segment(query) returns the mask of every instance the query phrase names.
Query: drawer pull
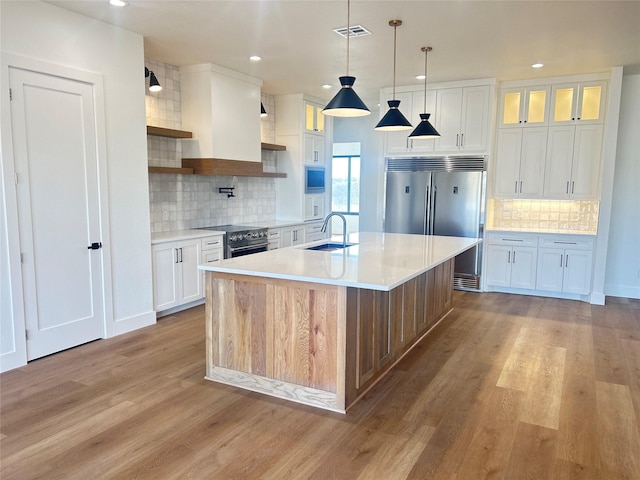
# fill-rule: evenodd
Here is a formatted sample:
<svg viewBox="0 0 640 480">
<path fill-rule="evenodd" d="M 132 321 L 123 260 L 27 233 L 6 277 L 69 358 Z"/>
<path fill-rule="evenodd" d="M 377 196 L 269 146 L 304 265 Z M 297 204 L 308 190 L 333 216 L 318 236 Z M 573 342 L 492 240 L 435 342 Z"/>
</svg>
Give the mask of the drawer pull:
<svg viewBox="0 0 640 480">
<path fill-rule="evenodd" d="M 577 245 L 577 242 L 558 241 L 557 241 L 552 242 L 555 244 L 573 245 Z"/>
<path fill-rule="evenodd" d="M 515 239 L 503 238 L 502 241 L 507 241 L 522 242 L 525 240 L 521 239 Z"/>
</svg>

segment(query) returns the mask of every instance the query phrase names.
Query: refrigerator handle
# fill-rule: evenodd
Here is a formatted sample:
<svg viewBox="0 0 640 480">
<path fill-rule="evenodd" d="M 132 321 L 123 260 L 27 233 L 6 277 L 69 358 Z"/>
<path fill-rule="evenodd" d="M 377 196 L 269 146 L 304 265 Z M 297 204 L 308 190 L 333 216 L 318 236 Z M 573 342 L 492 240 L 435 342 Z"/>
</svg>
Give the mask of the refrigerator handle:
<svg viewBox="0 0 640 480">
<path fill-rule="evenodd" d="M 431 201 L 430 186 L 426 186 L 426 205 L 424 218 L 423 231 L 425 235 L 430 235 L 431 211 Z"/>
<path fill-rule="evenodd" d="M 434 224 L 436 212 L 437 186 L 433 185 L 433 191 L 431 203 L 432 203 L 430 211 L 430 223 L 429 234 L 433 235 L 434 233 Z"/>
</svg>

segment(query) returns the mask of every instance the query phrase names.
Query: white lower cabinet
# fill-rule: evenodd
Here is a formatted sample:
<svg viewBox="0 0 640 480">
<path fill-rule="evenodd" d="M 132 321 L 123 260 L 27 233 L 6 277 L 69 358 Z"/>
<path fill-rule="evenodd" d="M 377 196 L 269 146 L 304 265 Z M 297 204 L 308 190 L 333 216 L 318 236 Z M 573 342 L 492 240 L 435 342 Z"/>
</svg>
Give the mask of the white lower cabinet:
<svg viewBox="0 0 640 480">
<path fill-rule="evenodd" d="M 304 225 L 292 225 L 294 226 L 283 227 L 281 230 L 281 235 L 280 244 L 282 248 L 293 246 L 305 243 L 305 229 Z"/>
<path fill-rule="evenodd" d="M 152 260 L 154 291 L 154 310 L 159 312 L 200 300 L 204 299 L 204 272 L 198 270 L 197 265 L 217 262 L 223 258 L 222 235 L 154 244 L 152 248 L 153 262 Z"/>
<path fill-rule="evenodd" d="M 539 291 L 544 295 L 556 293 L 561 297 L 565 294 L 570 294 L 564 298 L 576 298 L 575 295 L 588 295 L 591 291 L 592 261 L 594 242 L 593 238 L 582 238 L 578 235 L 518 234 L 492 232 L 487 235 L 487 241 L 484 270 L 486 288 L 490 290 L 510 291 L 512 289 L 529 290 L 532 295 Z"/>
<path fill-rule="evenodd" d="M 326 237 L 326 233 L 321 231 L 323 222 L 315 222 L 306 226 L 305 231 L 305 243 L 307 243 L 322 240 Z"/>
<path fill-rule="evenodd" d="M 591 275 L 593 242 L 591 239 L 577 240 L 557 238 L 542 239 L 538 255 L 538 267 L 536 289 L 551 292 L 559 292 L 579 294 L 589 294 L 591 289 Z"/>
<path fill-rule="evenodd" d="M 537 248 L 534 246 L 515 246 L 506 242 L 503 244 L 488 244 L 487 249 L 486 274 L 486 281 L 488 285 L 507 287 L 530 289 L 535 288 L 536 274 L 536 264 Z"/>
<path fill-rule="evenodd" d="M 201 275 L 197 268 L 200 256 L 200 238 L 195 240 L 164 243 L 153 245 L 154 309 L 160 311 L 198 300 L 203 298 Z"/>
<path fill-rule="evenodd" d="M 273 228 L 268 230 L 268 250 L 274 250 L 280 248 L 281 244 L 281 232 L 279 228 Z"/>
</svg>

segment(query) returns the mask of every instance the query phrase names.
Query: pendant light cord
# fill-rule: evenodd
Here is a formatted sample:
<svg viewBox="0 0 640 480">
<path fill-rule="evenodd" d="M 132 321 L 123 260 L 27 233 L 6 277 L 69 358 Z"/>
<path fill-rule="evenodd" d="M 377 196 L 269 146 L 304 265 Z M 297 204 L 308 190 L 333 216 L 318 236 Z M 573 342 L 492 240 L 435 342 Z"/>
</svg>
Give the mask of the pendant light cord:
<svg viewBox="0 0 640 480">
<path fill-rule="evenodd" d="M 424 99 L 424 108 L 423 113 L 427 113 L 427 107 L 426 109 L 427 101 L 427 63 L 428 53 L 431 49 L 431 47 L 422 47 L 422 49 L 425 53 L 425 74 L 424 72 L 425 77 L 424 94 L 425 92 Z"/>
<path fill-rule="evenodd" d="M 396 83 L 396 48 L 397 28 L 397 24 L 394 24 L 394 46 L 393 67 L 393 95 L 392 99 L 396 99 L 395 91 Z"/>
<path fill-rule="evenodd" d="M 349 76 L 349 71 L 350 49 L 350 0 L 348 0 L 347 3 L 348 7 L 347 18 L 347 69 L 346 67 L 347 76 Z"/>
</svg>

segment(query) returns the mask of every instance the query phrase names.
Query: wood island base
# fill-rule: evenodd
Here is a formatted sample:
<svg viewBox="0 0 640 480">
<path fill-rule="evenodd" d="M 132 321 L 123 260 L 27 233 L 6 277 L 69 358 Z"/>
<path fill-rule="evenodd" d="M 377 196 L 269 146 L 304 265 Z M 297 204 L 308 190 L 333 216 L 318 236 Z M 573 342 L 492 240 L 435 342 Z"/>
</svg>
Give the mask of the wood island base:
<svg viewBox="0 0 640 480">
<path fill-rule="evenodd" d="M 206 379 L 325 409 L 344 413 L 396 364 L 405 355 L 451 310 L 454 259 L 450 259 L 388 291 L 206 271 Z"/>
</svg>

